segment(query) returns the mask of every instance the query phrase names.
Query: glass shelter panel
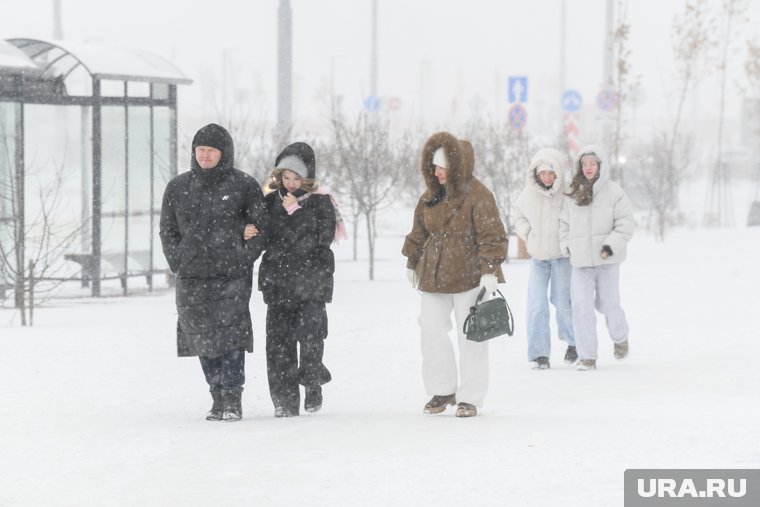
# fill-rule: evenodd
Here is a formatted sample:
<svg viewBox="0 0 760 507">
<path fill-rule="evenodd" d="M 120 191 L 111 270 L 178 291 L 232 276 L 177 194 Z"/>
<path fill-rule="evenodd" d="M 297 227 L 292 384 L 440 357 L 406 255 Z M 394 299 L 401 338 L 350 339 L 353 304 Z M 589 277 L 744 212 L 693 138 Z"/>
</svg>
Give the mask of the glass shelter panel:
<svg viewBox="0 0 760 507">
<path fill-rule="evenodd" d="M 66 262 L 63 256 L 68 253 L 88 253 L 90 249 L 88 234 L 91 187 L 90 170 L 89 127 L 83 125 L 82 109 L 76 106 L 26 105 L 24 116 L 26 127 L 34 124 L 35 128 L 25 128 L 25 205 L 26 257 L 38 259 L 38 270 L 45 269 L 45 277 L 75 276 L 80 270 L 79 264 Z"/>
<path fill-rule="evenodd" d="M 101 192 L 102 206 L 101 239 L 102 263 L 101 270 L 103 276 L 114 276 L 123 271 L 125 247 L 126 171 L 125 146 L 125 110 L 123 106 L 103 106 L 102 111 L 102 167 Z"/>
<path fill-rule="evenodd" d="M 154 141 L 153 151 L 154 177 L 153 206 L 155 213 L 155 228 L 153 232 L 154 244 L 153 261 L 156 269 L 169 269 L 161 248 L 160 238 L 158 234 L 160 213 L 164 191 L 167 184 L 173 176 L 171 161 L 172 157 L 171 150 L 171 123 L 174 113 L 167 107 L 155 107 L 153 111 Z M 181 164 L 185 163 L 187 157 L 183 157 Z"/>
<path fill-rule="evenodd" d="M 150 258 L 151 226 L 151 173 L 150 162 L 152 157 L 150 135 L 150 107 L 129 107 L 128 115 L 129 141 L 128 205 L 129 211 L 129 264 L 131 272 L 148 272 L 151 268 Z"/>
</svg>

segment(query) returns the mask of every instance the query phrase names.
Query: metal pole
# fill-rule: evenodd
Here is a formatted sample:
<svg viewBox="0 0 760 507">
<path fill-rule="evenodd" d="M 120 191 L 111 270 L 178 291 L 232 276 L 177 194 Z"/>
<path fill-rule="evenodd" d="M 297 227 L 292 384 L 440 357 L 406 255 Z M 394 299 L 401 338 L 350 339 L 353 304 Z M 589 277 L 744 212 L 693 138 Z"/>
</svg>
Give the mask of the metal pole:
<svg viewBox="0 0 760 507">
<path fill-rule="evenodd" d="M 22 325 L 25 325 L 24 303 L 25 267 L 25 155 L 24 147 L 25 141 L 25 119 L 24 102 L 19 102 L 16 109 L 15 128 L 15 144 L 14 155 L 16 196 L 14 209 L 16 224 L 15 238 L 16 258 L 15 295 L 15 307 L 22 310 Z"/>
<path fill-rule="evenodd" d="M 284 142 L 287 138 L 292 125 L 292 11 L 289 0 L 280 0 L 278 12 L 278 99 L 277 122 L 277 134 L 280 141 Z"/>
<path fill-rule="evenodd" d="M 170 153 L 169 159 L 170 165 L 170 178 L 175 176 L 178 174 L 177 153 L 178 124 L 177 117 L 177 86 L 173 84 L 169 86 L 170 116 L 170 137 L 169 135 Z"/>
<path fill-rule="evenodd" d="M 53 0 L 53 13 L 54 17 L 53 38 L 60 40 L 63 38 L 62 21 L 62 17 L 61 0 Z"/>
<path fill-rule="evenodd" d="M 81 252 L 86 252 L 88 248 L 89 232 L 89 187 L 87 167 L 89 166 L 87 145 L 89 140 L 87 125 L 89 121 L 89 106 L 81 106 L 81 155 L 80 159 L 81 167 L 80 177 L 81 189 L 81 199 L 80 222 L 81 226 L 80 243 Z"/>
<path fill-rule="evenodd" d="M 125 129 L 124 138 L 124 173 L 125 177 L 124 188 L 124 196 L 125 200 L 124 209 L 124 253 L 122 286 L 123 294 L 127 296 L 127 284 L 129 241 L 129 148 L 129 118 L 128 95 L 128 82 L 124 80 L 124 125 Z"/>
<path fill-rule="evenodd" d="M 150 176 L 150 204 L 149 208 L 150 218 L 149 233 L 150 231 L 149 242 L 148 281 L 149 292 L 152 292 L 153 284 L 153 273 L 154 267 L 153 263 L 154 249 L 154 236 L 155 220 L 154 211 L 155 189 L 155 176 L 154 171 L 155 149 L 154 114 L 154 106 L 151 104 L 149 108 L 150 126 L 149 130 L 150 142 L 150 162 L 149 166 Z M 153 97 L 154 85 L 151 83 L 151 97 Z"/>
<path fill-rule="evenodd" d="M 378 44 L 377 29 L 378 22 L 377 15 L 377 0 L 372 0 L 371 39 L 370 72 L 370 95 L 373 99 L 371 100 L 378 100 L 377 90 L 378 80 L 378 61 L 377 42 Z M 371 112 L 376 113 L 378 109 L 374 108 Z"/>
<path fill-rule="evenodd" d="M 102 132 L 101 99 L 101 88 L 99 79 L 93 77 L 92 142 L 92 262 L 91 266 L 92 278 L 92 297 L 100 297 L 101 293 L 101 184 L 102 160 Z"/>
</svg>

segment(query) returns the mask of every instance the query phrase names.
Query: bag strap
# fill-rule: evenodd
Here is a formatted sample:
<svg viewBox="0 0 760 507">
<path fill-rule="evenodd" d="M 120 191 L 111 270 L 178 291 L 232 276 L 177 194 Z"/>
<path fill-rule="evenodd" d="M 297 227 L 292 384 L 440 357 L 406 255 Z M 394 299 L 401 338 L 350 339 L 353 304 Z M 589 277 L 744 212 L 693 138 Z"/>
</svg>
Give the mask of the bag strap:
<svg viewBox="0 0 760 507">
<path fill-rule="evenodd" d="M 484 286 L 480 291 L 477 297 L 475 305 L 480 304 L 483 299 L 485 295 L 486 289 Z M 501 299 L 503 299 L 506 304 L 506 299 L 500 291 L 499 289 L 496 289 L 495 293 L 498 293 Z"/>
</svg>

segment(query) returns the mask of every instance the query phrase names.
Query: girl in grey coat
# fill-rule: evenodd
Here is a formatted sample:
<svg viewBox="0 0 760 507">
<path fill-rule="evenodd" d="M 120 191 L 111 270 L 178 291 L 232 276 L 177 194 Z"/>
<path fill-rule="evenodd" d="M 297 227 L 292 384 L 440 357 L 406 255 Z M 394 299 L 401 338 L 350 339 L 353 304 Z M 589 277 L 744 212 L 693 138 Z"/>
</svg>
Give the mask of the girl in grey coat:
<svg viewBox="0 0 760 507">
<path fill-rule="evenodd" d="M 625 315 L 620 303 L 619 282 L 619 267 L 626 257 L 626 246 L 633 234 L 634 225 L 631 202 L 624 190 L 617 184 L 610 180 L 600 147 L 592 145 L 583 148 L 577 156 L 574 176 L 560 216 L 560 248 L 570 259 L 572 267 L 571 283 L 572 317 L 578 357 L 577 368 L 581 370 L 595 369 L 597 356 L 596 314 L 595 309 L 604 315 L 609 334 L 614 343 L 614 354 L 616 359 L 625 358 L 628 352 L 628 327 Z"/>
</svg>

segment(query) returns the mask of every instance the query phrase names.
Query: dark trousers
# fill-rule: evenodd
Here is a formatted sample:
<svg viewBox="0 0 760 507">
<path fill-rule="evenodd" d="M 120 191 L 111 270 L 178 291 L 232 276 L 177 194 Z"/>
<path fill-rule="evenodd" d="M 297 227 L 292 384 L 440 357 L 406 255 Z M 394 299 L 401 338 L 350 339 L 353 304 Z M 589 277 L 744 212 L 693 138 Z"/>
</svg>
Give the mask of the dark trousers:
<svg viewBox="0 0 760 507">
<path fill-rule="evenodd" d="M 269 305 L 266 319 L 267 340 L 266 347 L 268 378 L 271 398 L 275 407 L 280 406 L 293 413 L 298 413 L 300 404 L 299 384 L 309 388 L 317 387 L 330 381 L 332 376 L 323 363 L 324 341 L 327 335 L 327 315 L 324 303 L 305 302 L 297 304 Z M 300 342 L 300 364 L 299 366 L 298 347 Z"/>
<path fill-rule="evenodd" d="M 210 387 L 211 392 L 219 392 L 223 389 L 231 391 L 235 391 L 242 392 L 245 379 L 244 364 L 245 366 L 245 350 L 237 350 L 229 351 L 218 357 L 213 358 L 201 356 L 199 358 L 206 380 Z"/>
</svg>

